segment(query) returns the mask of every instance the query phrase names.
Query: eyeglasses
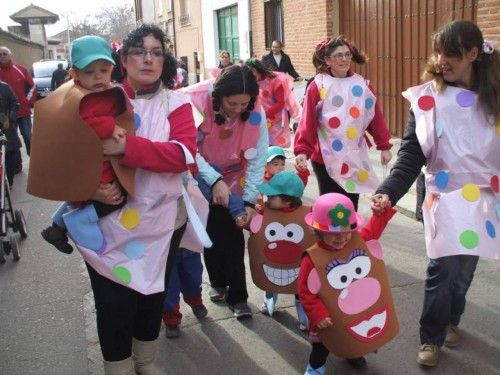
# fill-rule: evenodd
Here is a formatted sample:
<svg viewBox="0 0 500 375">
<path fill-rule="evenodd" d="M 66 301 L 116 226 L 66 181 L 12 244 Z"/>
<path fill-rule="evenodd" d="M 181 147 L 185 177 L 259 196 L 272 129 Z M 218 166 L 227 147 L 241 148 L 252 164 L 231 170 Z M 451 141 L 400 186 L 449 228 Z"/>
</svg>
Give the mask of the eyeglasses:
<svg viewBox="0 0 500 375">
<path fill-rule="evenodd" d="M 7 56 L 10 54 L 7 52 L 0 52 L 0 56 Z"/>
<path fill-rule="evenodd" d="M 150 50 L 147 50 L 143 48 L 131 48 L 128 52 L 127 54 L 131 57 L 135 59 L 145 59 L 149 53 L 152 59 L 164 57 L 164 53 L 162 48 L 154 48 Z"/>
<path fill-rule="evenodd" d="M 329 56 L 338 61 L 341 61 L 344 57 L 346 60 L 350 60 L 352 58 L 352 54 L 351 52 L 348 52 L 344 53 L 337 53 L 331 56 Z"/>
</svg>

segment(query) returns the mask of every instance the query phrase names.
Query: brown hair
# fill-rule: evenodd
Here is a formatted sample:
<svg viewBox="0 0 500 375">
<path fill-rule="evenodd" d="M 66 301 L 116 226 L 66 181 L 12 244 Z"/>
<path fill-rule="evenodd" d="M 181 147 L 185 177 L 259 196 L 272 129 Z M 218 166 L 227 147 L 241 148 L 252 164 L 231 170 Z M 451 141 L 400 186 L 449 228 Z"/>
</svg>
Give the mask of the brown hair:
<svg viewBox="0 0 500 375">
<path fill-rule="evenodd" d="M 325 60 L 336 48 L 343 45 L 347 46 L 352 55 L 352 61 L 358 64 L 364 64 L 368 59 L 364 52 L 358 50 L 356 46 L 342 35 L 340 35 L 335 38 L 328 37 L 323 40 L 316 45 L 315 51 L 313 55 L 312 62 L 316 69 L 317 73 L 321 73 L 327 71 L 329 67 L 326 63 Z"/>
<path fill-rule="evenodd" d="M 482 33 L 478 27 L 473 23 L 469 21 L 454 21 L 443 26 L 432 36 L 432 40 L 434 51 L 428 60 L 422 76 L 423 81 L 435 80 L 438 91 L 442 91 L 447 84 L 443 77 L 438 61 L 438 51 L 446 56 L 453 56 L 461 59 L 474 48 L 477 48 L 478 52 L 477 58 L 472 62 L 473 73 L 471 85 L 471 89 L 477 92 L 479 98 L 479 102 L 484 106 L 487 113 L 493 115 L 495 122 L 500 121 L 500 53 L 493 48 L 489 49 L 489 44 L 485 44 Z"/>
</svg>

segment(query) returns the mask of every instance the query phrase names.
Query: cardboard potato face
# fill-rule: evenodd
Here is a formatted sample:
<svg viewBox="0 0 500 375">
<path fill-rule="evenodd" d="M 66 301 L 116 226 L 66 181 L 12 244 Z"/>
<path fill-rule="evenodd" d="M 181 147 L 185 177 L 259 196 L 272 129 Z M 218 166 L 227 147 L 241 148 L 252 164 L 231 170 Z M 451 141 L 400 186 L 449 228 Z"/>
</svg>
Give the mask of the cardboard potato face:
<svg viewBox="0 0 500 375">
<path fill-rule="evenodd" d="M 304 221 L 304 217 L 310 210 L 310 206 L 302 206 L 291 212 L 284 212 L 265 208 L 263 214 L 255 216 L 250 226 L 252 234 L 248 242 L 249 259 L 252 277 L 256 286 L 265 291 L 278 293 L 293 294 L 297 293 L 297 279 L 303 252 L 315 242 L 313 234 Z"/>
<path fill-rule="evenodd" d="M 27 191 L 31 194 L 42 198 L 54 200 L 77 201 L 88 200 L 95 192 L 99 185 L 104 160 L 101 141 L 92 128 L 83 121 L 79 114 L 80 103 L 86 96 L 95 95 L 112 96 L 121 101 L 123 112 L 116 117 L 116 124 L 127 130 L 127 134 L 134 134 L 134 117 L 132 108 L 122 89 L 117 87 L 97 93 L 93 93 L 80 87 L 69 81 L 60 87 L 45 99 L 38 101 L 35 105 L 32 143 Z M 133 194 L 135 170 L 118 164 L 118 157 L 109 157 L 111 163 L 120 183 L 129 194 Z"/>
<path fill-rule="evenodd" d="M 311 292 L 319 295 L 322 301 L 329 310 L 333 321 L 333 326 L 326 329 L 318 330 L 323 344 L 335 355 L 345 358 L 356 358 L 374 351 L 397 335 L 399 326 L 395 310 L 385 265 L 382 259 L 382 252 L 379 242 L 375 240 L 365 243 L 358 232 L 354 232 L 351 240 L 342 250 L 333 252 L 315 246 L 309 253 L 315 266 L 308 277 L 308 286 Z"/>
</svg>

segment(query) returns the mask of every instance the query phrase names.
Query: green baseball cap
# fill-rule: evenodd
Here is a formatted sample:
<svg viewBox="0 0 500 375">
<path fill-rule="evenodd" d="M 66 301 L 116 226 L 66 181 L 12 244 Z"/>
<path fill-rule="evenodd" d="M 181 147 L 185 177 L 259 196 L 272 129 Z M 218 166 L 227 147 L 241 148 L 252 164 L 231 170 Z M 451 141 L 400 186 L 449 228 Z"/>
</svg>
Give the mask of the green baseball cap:
<svg viewBox="0 0 500 375">
<path fill-rule="evenodd" d="M 286 158 L 284 150 L 281 147 L 277 146 L 270 146 L 269 148 L 268 146 L 267 158 L 266 162 L 268 163 L 274 159 L 276 157 L 281 157 Z"/>
<path fill-rule="evenodd" d="M 301 198 L 304 192 L 304 185 L 302 181 L 295 172 L 289 171 L 282 171 L 273 176 L 267 183 L 257 185 L 257 189 L 263 194 L 267 196 L 286 195 L 298 198 Z"/>
<path fill-rule="evenodd" d="M 92 35 L 91 35 L 78 38 L 73 41 L 71 51 L 71 57 L 72 65 L 79 69 L 83 69 L 91 63 L 97 60 L 105 60 L 115 65 L 115 62 L 111 55 L 111 50 L 106 40 L 98 36 Z"/>
</svg>

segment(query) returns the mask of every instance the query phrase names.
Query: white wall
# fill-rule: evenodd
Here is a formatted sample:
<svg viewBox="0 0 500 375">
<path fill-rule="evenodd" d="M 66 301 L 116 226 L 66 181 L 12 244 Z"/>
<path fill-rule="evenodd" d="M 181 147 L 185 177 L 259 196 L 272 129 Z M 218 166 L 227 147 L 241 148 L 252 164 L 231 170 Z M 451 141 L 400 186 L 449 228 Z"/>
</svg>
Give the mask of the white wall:
<svg viewBox="0 0 500 375">
<path fill-rule="evenodd" d="M 155 0 L 143 0 L 142 3 L 142 9 L 143 23 L 155 23 Z"/>
<path fill-rule="evenodd" d="M 250 57 L 249 30 L 250 30 L 248 0 L 213 0 L 211 1 L 201 1 L 202 11 L 203 38 L 204 54 L 203 58 L 205 70 L 209 69 L 218 65 L 218 53 L 219 49 L 218 40 L 217 15 L 216 11 L 220 9 L 235 5 L 238 5 L 238 23 L 240 54 L 240 58 L 244 60 Z"/>
</svg>

